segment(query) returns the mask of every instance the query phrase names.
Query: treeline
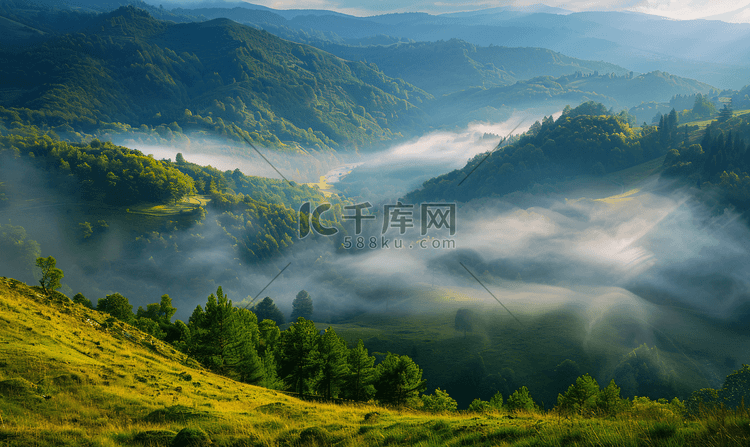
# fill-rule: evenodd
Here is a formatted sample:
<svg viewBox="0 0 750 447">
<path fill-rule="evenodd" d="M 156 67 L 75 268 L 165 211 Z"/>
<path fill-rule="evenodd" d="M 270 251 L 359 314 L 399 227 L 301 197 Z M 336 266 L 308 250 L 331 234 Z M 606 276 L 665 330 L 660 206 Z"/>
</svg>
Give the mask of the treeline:
<svg viewBox="0 0 750 447">
<path fill-rule="evenodd" d="M 374 356 L 369 355 L 361 340 L 350 349 L 331 327 L 324 331 L 318 331 L 313 322 L 301 316 L 284 331 L 271 319 L 259 320 L 255 312 L 234 306 L 219 286 L 216 293 L 209 296 L 204 306 L 197 306 L 186 324 L 179 320 L 172 323 L 171 319 L 176 311 L 168 295 L 161 296 L 161 302 L 151 304 L 134 312 L 126 297 L 116 293 L 108 295 L 97 302 L 96 309 L 135 326 L 155 337 L 170 343 L 213 371 L 243 382 L 303 394 L 319 395 L 327 399 L 340 398 L 361 401 L 376 399 L 381 403 L 399 405 L 414 404 L 427 385 L 421 370 L 409 357 L 390 353 L 376 366 Z M 93 308 L 92 303 L 81 294 L 77 294 L 72 301 Z M 295 311 L 302 312 L 300 303 Z M 270 306 L 276 307 L 269 297 Z"/>
<path fill-rule="evenodd" d="M 629 72 L 620 76 L 613 73 L 594 73 L 588 76 L 581 73 L 570 74 L 558 77 L 541 76 L 521 81 L 511 85 L 486 88 L 474 87 L 437 98 L 435 102 L 441 106 L 459 110 L 478 110 L 496 108 L 500 105 L 514 107 L 537 104 L 543 102 L 550 104 L 578 104 L 592 100 L 617 109 L 623 108 L 630 104 L 652 101 L 667 101 L 676 94 L 707 92 L 712 88 L 707 84 L 657 71 L 632 77 Z"/>
<path fill-rule="evenodd" d="M 711 190 L 717 187 L 720 192 L 720 203 L 730 204 L 743 212 L 750 210 L 750 152 L 748 146 L 750 135 L 750 114 L 732 116 L 731 109 L 728 107 L 720 113 L 719 118 L 708 125 L 702 135 L 697 135 L 697 140 L 686 140 L 672 148 L 665 159 L 664 165 L 666 169 L 664 175 L 668 177 L 679 178 L 696 187 Z"/>
<path fill-rule="evenodd" d="M 488 154 L 478 154 L 463 168 L 432 179 L 424 183 L 422 189 L 409 193 L 406 199 L 415 202 L 440 199 L 468 201 L 473 198 L 505 194 L 573 175 L 584 174 L 600 175 L 632 166 L 663 154 L 667 150 L 659 143 L 664 134 L 672 139 L 676 126 L 658 127 L 646 126 L 637 132 L 626 122 L 631 119 L 626 113 L 614 115 L 601 104 L 588 102 L 573 108 L 567 107 L 556 121 L 550 116 L 534 124 L 517 142 Z"/>
<path fill-rule="evenodd" d="M 433 395 L 423 394 L 427 387 L 420 368 L 409 356 L 389 353 L 377 364 L 360 339 L 352 348 L 330 327 L 324 331 L 318 331 L 313 322 L 301 316 L 285 330 L 281 331 L 276 321 L 261 319 L 251 310 L 234 306 L 220 287 L 207 298 L 205 306 L 197 306 L 186 324 L 179 320 L 170 323 L 175 310 L 168 295 L 162 296 L 159 303 L 149 304 L 145 310 L 140 306 L 135 314 L 126 298 L 116 293 L 98 300 L 97 309 L 107 313 L 173 345 L 213 371 L 242 382 L 332 400 L 376 401 L 382 404 L 411 407 L 433 412 L 456 411 L 457 404 L 447 391 L 437 388 Z M 565 392 L 559 393 L 553 410 L 557 413 L 590 417 L 609 417 L 621 414 L 675 417 L 699 416 L 703 412 L 718 408 L 737 408 L 750 398 L 750 365 L 744 365 L 741 369 L 729 374 L 720 389 L 703 389 L 694 391 L 687 400 L 647 397 L 639 394 L 631 399 L 621 397 L 621 389 L 613 378 L 604 389 L 588 374 L 579 375 Z M 495 411 L 542 411 L 526 386 L 522 386 L 504 398 L 500 390 L 488 401 L 474 399 L 468 407 L 468 411 L 480 413 Z M 302 290 L 295 300 L 295 314 L 312 312 L 312 304 L 307 293 Z M 78 293 L 72 301 L 92 308 L 91 302 Z M 619 379 L 629 384 L 636 378 L 617 375 Z M 273 301 L 268 297 L 263 301 L 275 309 Z"/>
</svg>

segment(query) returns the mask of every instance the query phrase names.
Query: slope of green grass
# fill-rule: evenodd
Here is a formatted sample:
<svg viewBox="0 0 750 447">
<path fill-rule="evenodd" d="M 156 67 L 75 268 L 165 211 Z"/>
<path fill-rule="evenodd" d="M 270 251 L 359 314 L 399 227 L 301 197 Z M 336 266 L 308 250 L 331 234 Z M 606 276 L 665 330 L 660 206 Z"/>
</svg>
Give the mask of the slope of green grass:
<svg viewBox="0 0 750 447">
<path fill-rule="evenodd" d="M 99 312 L 69 302 L 63 295 L 45 296 L 40 289 L 6 278 L 0 278 L 0 401 L 0 442 L 10 446 L 92 446 L 189 445 L 177 442 L 189 434 L 204 437 L 200 445 L 234 446 L 289 445 L 295 446 L 425 445 L 746 445 L 750 438 L 748 414 L 725 413 L 690 422 L 657 403 L 633 405 L 630 412 L 613 419 L 562 418 L 552 414 L 495 412 L 486 414 L 462 413 L 430 414 L 412 410 L 383 408 L 370 404 L 337 405 L 297 400 L 282 393 L 236 382 L 209 372 L 175 349 Z"/>
</svg>

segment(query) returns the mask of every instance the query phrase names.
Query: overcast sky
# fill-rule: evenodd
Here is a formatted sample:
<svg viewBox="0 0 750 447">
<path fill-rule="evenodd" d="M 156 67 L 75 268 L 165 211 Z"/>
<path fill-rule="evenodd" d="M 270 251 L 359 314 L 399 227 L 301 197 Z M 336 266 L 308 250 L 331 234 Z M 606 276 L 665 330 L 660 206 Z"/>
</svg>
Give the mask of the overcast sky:
<svg viewBox="0 0 750 447">
<path fill-rule="evenodd" d="M 253 0 L 249 2 L 277 9 L 325 9 L 358 16 L 366 16 L 394 12 L 425 12 L 434 14 L 450 12 L 467 11 L 512 5 L 519 6 L 526 6 L 540 3 L 573 11 L 593 11 L 629 10 L 659 15 L 675 19 L 719 18 L 726 21 L 737 22 L 750 22 L 749 0 L 612 0 L 602 1 L 580 0 L 548 0 L 544 1 L 534 0 L 476 0 L 472 1 L 450 0 L 429 1 L 425 0 Z"/>
</svg>

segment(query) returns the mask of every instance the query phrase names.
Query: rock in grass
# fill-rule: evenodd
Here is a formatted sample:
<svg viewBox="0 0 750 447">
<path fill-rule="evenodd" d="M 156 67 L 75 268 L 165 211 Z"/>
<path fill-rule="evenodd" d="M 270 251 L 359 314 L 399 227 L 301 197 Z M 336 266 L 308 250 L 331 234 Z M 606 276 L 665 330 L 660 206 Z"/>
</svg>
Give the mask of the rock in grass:
<svg viewBox="0 0 750 447">
<path fill-rule="evenodd" d="M 331 444 L 331 436 L 329 432 L 323 428 L 319 427 L 308 427 L 300 432 L 300 441 L 305 444 L 327 445 Z"/>
<path fill-rule="evenodd" d="M 200 428 L 196 427 L 185 427 L 175 436 L 170 445 L 172 447 L 200 447 L 208 445 L 212 443 L 207 433 Z"/>
<path fill-rule="evenodd" d="M 143 432 L 137 433 L 134 438 L 135 442 L 145 446 L 169 446 L 177 433 L 169 430 L 151 430 Z"/>
<path fill-rule="evenodd" d="M 379 419 L 379 413 L 375 412 L 373 412 L 365 414 L 364 419 L 364 423 L 377 423 Z"/>
</svg>

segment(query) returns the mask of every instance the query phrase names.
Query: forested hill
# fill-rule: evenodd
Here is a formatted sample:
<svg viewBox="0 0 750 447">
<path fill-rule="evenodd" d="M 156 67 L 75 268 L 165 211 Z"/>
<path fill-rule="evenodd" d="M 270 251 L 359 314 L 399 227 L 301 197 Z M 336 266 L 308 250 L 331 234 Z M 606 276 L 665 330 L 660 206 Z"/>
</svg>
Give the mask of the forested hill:
<svg viewBox="0 0 750 447">
<path fill-rule="evenodd" d="M 518 82 L 512 85 L 487 88 L 476 87 L 441 97 L 437 100 L 438 108 L 452 107 L 468 111 L 504 105 L 512 105 L 516 107 L 530 106 L 534 104 L 556 102 L 562 104 L 578 104 L 592 100 L 618 110 L 649 101 L 668 102 L 676 95 L 692 95 L 696 93 L 706 94 L 713 89 L 710 85 L 662 72 L 657 71 L 639 75 L 630 72 L 622 74 L 593 72 L 588 74 L 581 72 L 565 75 L 555 78 L 551 76 L 542 76 Z"/>
<path fill-rule="evenodd" d="M 676 121 L 668 123 L 659 128 L 648 126 L 637 132 L 628 125 L 626 115 L 612 116 L 602 104 L 587 102 L 573 109 L 567 107 L 559 118 L 546 117 L 541 123 L 537 122 L 517 142 L 488 154 L 480 154 L 471 159 L 465 167 L 425 182 L 422 189 L 409 193 L 405 199 L 412 202 L 436 200 L 452 200 L 467 201 L 474 198 L 501 195 L 572 175 L 582 174 L 602 174 L 626 168 L 664 154 L 668 145 L 666 140 L 677 139 Z"/>
<path fill-rule="evenodd" d="M 713 187 L 718 187 L 719 194 L 707 194 L 719 197 L 719 201 L 730 204 L 746 214 L 750 211 L 750 153 L 747 143 L 750 139 L 750 114 L 746 113 L 738 116 L 733 116 L 724 108 L 718 120 L 712 122 L 702 134 L 698 134 L 687 144 L 671 149 L 665 159 L 665 177 L 681 179 L 688 184 L 706 190 L 716 191 Z M 707 200 L 714 202 L 717 197 L 711 197 Z"/>
<path fill-rule="evenodd" d="M 448 41 L 428 42 L 403 42 L 392 45 L 353 46 L 319 42 L 314 45 L 347 60 L 365 60 L 376 65 L 390 76 L 401 78 L 437 96 L 454 92 L 477 86 L 489 87 L 509 85 L 521 80 L 542 76 L 552 76 L 557 77 L 578 72 L 590 74 L 596 71 L 603 73 L 628 74 L 628 70 L 613 64 L 577 59 L 543 48 L 514 48 L 498 46 L 477 46 L 455 38 Z"/>
<path fill-rule="evenodd" d="M 398 136 L 398 132 L 423 122 L 425 114 L 419 107 L 430 95 L 404 81 L 390 78 L 371 66 L 361 62 L 348 62 L 317 49 L 285 41 L 265 32 L 224 19 L 206 22 L 178 24 L 157 21 L 143 11 L 132 7 L 124 7 L 95 18 L 79 33 L 63 35 L 22 50 L 0 52 L 0 78 L 4 79 L 0 105 L 16 111 L 31 124 L 89 130 L 114 121 L 135 127 L 167 125 L 176 130 L 203 130 L 221 134 L 234 133 L 233 123 L 246 130 L 253 141 L 263 145 L 278 146 L 293 142 L 315 148 L 351 149 Z"/>
</svg>

